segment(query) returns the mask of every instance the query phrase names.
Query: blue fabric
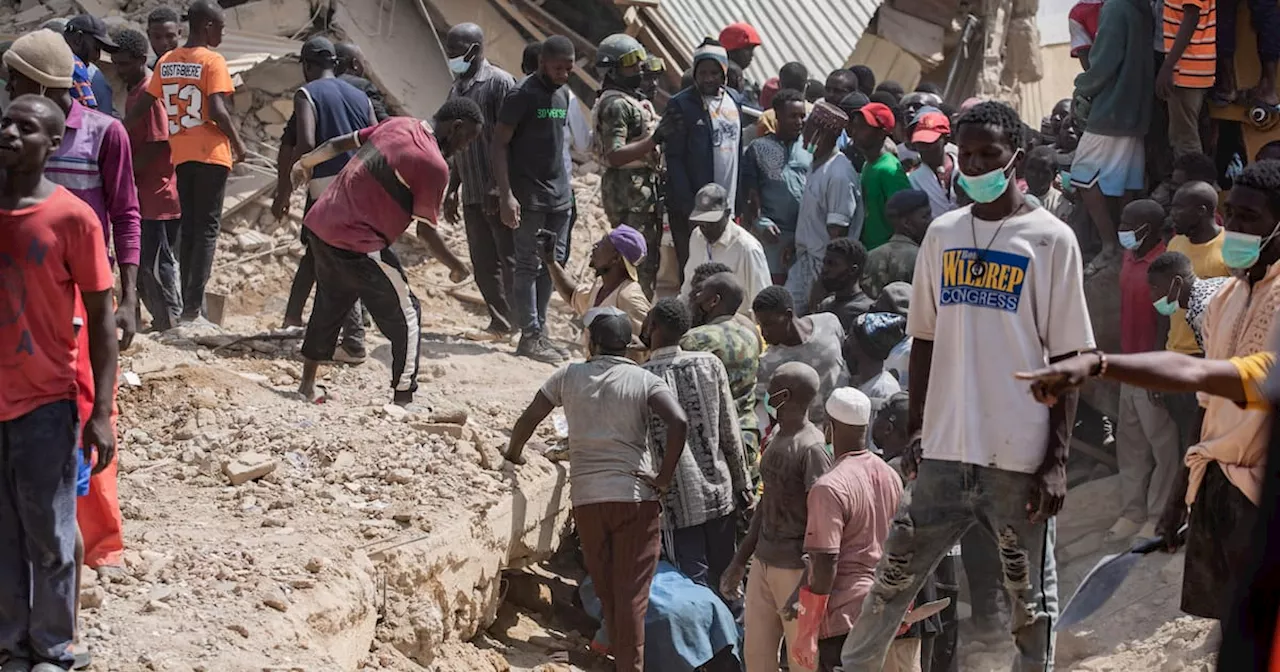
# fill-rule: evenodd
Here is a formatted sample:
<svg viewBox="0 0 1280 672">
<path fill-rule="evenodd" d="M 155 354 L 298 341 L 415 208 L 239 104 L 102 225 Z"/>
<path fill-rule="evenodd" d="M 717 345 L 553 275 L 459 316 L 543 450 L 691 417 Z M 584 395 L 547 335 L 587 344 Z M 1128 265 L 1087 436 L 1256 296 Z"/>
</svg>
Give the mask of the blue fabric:
<svg viewBox="0 0 1280 672">
<path fill-rule="evenodd" d="M 370 101 L 366 94 L 343 80 L 334 77 L 318 79 L 305 84 L 303 88 L 312 101 L 315 114 L 315 142 L 317 146 L 334 138 L 344 136 L 372 125 Z M 346 152 L 316 166 L 313 172 L 313 178 L 331 177 L 340 173 L 355 152 Z"/>
<path fill-rule="evenodd" d="M 738 627 L 730 610 L 710 589 L 694 583 L 671 564 L 660 560 L 650 590 L 650 601 L 645 620 L 645 669 L 657 672 L 690 672 L 710 661 L 719 652 L 730 647 L 741 661 Z M 594 618 L 601 620 L 602 606 L 594 591 L 591 579 L 587 578 L 579 589 L 586 612 Z M 595 638 L 596 642 L 607 644 L 608 639 L 603 623 Z"/>
<path fill-rule="evenodd" d="M 84 459 L 84 452 L 78 445 L 75 450 L 76 470 L 76 497 L 85 497 L 89 492 L 92 472 L 91 467 Z"/>
<path fill-rule="evenodd" d="M 97 102 L 97 110 L 107 115 L 114 116 L 113 97 L 113 91 L 102 71 L 95 64 L 89 63 L 88 70 L 90 86 Z"/>
<path fill-rule="evenodd" d="M 702 100 L 702 96 L 695 87 L 690 87 L 674 95 L 667 104 L 666 115 L 675 114 L 684 121 L 665 143 L 667 174 L 666 206 L 674 214 L 686 216 L 692 212 L 696 192 L 703 186 L 715 181 L 714 162 L 712 148 L 711 122 Z M 725 88 L 727 93 L 741 111 L 741 97 L 735 90 Z"/>
</svg>

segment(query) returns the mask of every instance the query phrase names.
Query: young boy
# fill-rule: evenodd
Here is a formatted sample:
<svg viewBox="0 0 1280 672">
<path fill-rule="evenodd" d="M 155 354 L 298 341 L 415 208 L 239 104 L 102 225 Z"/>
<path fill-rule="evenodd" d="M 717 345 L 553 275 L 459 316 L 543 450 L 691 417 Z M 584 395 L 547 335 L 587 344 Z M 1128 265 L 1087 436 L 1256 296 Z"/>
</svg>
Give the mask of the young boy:
<svg viewBox="0 0 1280 672">
<path fill-rule="evenodd" d="M 4 177 L 0 197 L 0 254 L 13 261 L 7 275 L 40 301 L 26 303 L 0 327 L 0 366 L 7 372 L 0 399 L 0 537 L 7 551 L 0 555 L 0 581 L 9 588 L 0 594 L 0 614 L 5 614 L 0 634 L 0 658 L 6 659 L 5 672 L 68 669 L 75 660 L 70 650 L 75 631 L 76 523 L 77 373 L 73 324 L 77 294 L 84 300 L 96 396 L 80 439 L 87 460 L 96 448 L 96 472 L 108 466 L 115 452 L 111 417 L 118 348 L 111 292 L 114 283 L 98 217 L 86 203 L 43 176 L 46 162 L 63 136 L 65 119 L 59 107 L 44 97 L 20 96 L 8 106 L 0 133 L 0 169 Z M 50 87 L 70 86 L 69 78 L 44 84 Z M 40 549 L 41 557 L 33 559 L 27 549 Z"/>
<path fill-rule="evenodd" d="M 1176 426 L 1164 405 L 1143 388 L 1121 384 L 1117 431 L 1117 456 L 1121 479 L 1121 514 L 1106 536 L 1108 540 L 1126 541 L 1135 534 L 1146 537 L 1154 536 L 1155 521 L 1161 513 L 1181 463 L 1179 438 Z M 1156 258 L 1164 253 L 1164 210 L 1154 200 L 1144 199 L 1129 204 L 1122 210 L 1119 239 L 1124 251 L 1119 279 L 1120 301 L 1121 350 L 1125 353 L 1145 352 L 1157 349 L 1157 313 L 1151 304 L 1148 269 Z"/>
<path fill-rule="evenodd" d="M 868 253 L 860 283 L 864 292 L 873 299 L 878 298 L 886 285 L 895 282 L 911 283 L 919 248 L 919 244 L 933 218 L 929 197 L 925 191 L 910 189 L 898 192 L 891 196 L 885 206 L 886 214 L 895 233 L 887 242 Z"/>
<path fill-rule="evenodd" d="M 871 401 L 871 417 L 873 421 L 880 410 L 891 396 L 901 391 L 901 386 L 894 374 L 885 368 L 885 361 L 892 349 L 905 338 L 906 318 L 892 313 L 865 313 L 856 318 L 843 345 L 843 353 L 849 377 L 848 384 L 866 395 Z M 869 447 L 876 447 L 869 442 Z"/>
<path fill-rule="evenodd" d="M 1185 320 L 1192 332 L 1198 347 L 1203 351 L 1203 324 L 1206 310 L 1210 301 L 1221 287 L 1229 280 L 1229 276 L 1201 278 L 1196 275 L 1191 260 L 1183 253 L 1166 251 L 1150 263 L 1147 273 L 1151 301 L 1157 313 L 1170 318 L 1180 309 L 1185 311 Z"/>
<path fill-rule="evenodd" d="M 833 458 L 826 452 L 824 434 L 809 419 L 809 410 L 819 391 L 819 374 L 809 365 L 799 362 L 788 362 L 778 367 L 769 383 L 766 406 L 777 420 L 777 427 L 762 454 L 761 473 L 765 493 L 757 506 L 747 535 L 720 583 L 720 593 L 731 601 L 739 596 L 748 561 L 752 560 L 752 571 L 747 586 L 745 610 L 745 661 L 747 670 L 779 669 L 779 647 L 784 637 L 790 651 L 795 651 L 797 628 L 796 621 L 784 621 L 779 613 L 801 581 L 805 566 L 803 559 L 807 517 L 807 494 L 816 482 L 831 466 Z M 791 655 L 790 670 L 812 672 L 813 668 L 804 666 Z"/>
<path fill-rule="evenodd" d="M 1074 207 L 1053 183 L 1059 174 L 1056 152 L 1050 146 L 1040 146 L 1031 150 L 1024 165 L 1024 175 L 1029 193 L 1038 199 L 1043 207 L 1060 220 L 1070 224 Z"/>
</svg>

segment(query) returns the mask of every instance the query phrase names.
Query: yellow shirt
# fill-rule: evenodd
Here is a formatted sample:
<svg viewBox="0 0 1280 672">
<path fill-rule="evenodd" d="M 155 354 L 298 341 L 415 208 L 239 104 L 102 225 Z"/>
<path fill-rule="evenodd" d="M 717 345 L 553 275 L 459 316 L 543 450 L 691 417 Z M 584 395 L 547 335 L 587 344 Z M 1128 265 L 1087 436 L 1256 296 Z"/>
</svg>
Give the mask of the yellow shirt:
<svg viewBox="0 0 1280 672">
<path fill-rule="evenodd" d="M 1240 376 L 1246 401 L 1243 407 L 1247 410 L 1271 411 L 1271 403 L 1263 394 L 1263 385 L 1276 361 L 1276 352 L 1263 351 L 1242 357 L 1234 357 L 1229 360 L 1236 368 Z"/>
<path fill-rule="evenodd" d="M 1167 252 L 1178 252 L 1190 258 L 1194 273 L 1201 278 L 1222 277 L 1230 275 L 1230 270 L 1222 260 L 1222 247 L 1225 236 L 1225 230 L 1221 230 L 1215 238 L 1204 244 L 1193 244 L 1186 235 L 1177 235 L 1172 238 L 1167 247 Z M 1197 355 L 1202 353 L 1194 334 L 1186 319 L 1184 309 L 1180 308 L 1171 316 L 1166 349 L 1188 355 Z"/>
</svg>

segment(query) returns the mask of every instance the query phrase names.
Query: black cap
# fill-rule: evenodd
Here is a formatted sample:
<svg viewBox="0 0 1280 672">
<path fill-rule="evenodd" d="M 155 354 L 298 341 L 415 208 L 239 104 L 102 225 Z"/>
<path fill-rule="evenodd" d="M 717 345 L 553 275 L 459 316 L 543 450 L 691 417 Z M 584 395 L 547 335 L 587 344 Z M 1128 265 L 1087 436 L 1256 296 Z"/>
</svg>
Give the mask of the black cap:
<svg viewBox="0 0 1280 672">
<path fill-rule="evenodd" d="M 302 46 L 301 53 L 301 61 L 315 63 L 325 65 L 329 65 L 336 62 L 336 49 L 331 40 L 322 36 L 316 36 L 311 38 Z"/>
<path fill-rule="evenodd" d="M 110 53 L 114 53 L 119 47 L 109 35 L 106 23 L 96 16 L 88 14 L 82 14 L 69 19 L 63 31 L 67 33 L 76 32 L 92 36 L 97 40 L 102 48 Z"/>
</svg>

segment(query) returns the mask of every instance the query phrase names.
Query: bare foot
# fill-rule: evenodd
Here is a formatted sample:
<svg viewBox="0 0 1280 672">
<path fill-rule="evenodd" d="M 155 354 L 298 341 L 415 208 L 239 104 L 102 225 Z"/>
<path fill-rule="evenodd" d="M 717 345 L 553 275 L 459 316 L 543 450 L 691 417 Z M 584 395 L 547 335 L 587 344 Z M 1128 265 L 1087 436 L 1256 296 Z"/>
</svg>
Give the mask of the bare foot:
<svg viewBox="0 0 1280 672">
<path fill-rule="evenodd" d="M 1246 92 L 1246 100 L 1250 106 L 1262 106 L 1275 107 L 1280 104 L 1280 96 L 1274 88 L 1269 89 L 1262 83 Z"/>
<path fill-rule="evenodd" d="M 304 385 L 298 389 L 298 393 L 303 399 L 309 403 L 318 404 L 325 403 L 330 397 L 326 388 L 321 385 L 314 385 L 308 386 Z"/>
</svg>

